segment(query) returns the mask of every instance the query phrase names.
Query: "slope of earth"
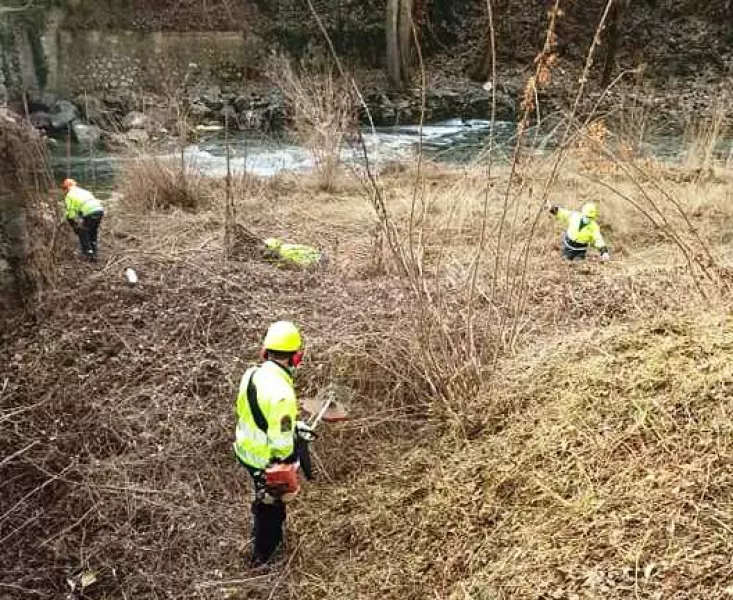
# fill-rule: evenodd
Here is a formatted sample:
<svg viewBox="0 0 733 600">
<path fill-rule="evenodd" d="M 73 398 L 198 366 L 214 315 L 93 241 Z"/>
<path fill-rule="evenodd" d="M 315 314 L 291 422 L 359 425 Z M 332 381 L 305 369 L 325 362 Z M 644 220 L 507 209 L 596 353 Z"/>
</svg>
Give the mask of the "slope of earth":
<svg viewBox="0 0 733 600">
<path fill-rule="evenodd" d="M 34 310 L 6 317 L 0 324 L 0 597 L 63 597 L 73 584 L 76 598 L 525 598 L 720 597 L 729 576 L 730 431 L 727 424 L 730 338 L 728 320 L 702 298 L 674 245 L 660 232 L 651 240 L 640 218 L 608 198 L 603 203 L 617 264 L 569 269 L 556 258 L 557 232 L 548 221 L 537 227 L 537 251 L 529 262 L 527 308 L 517 327 L 523 334 L 501 355 L 490 387 L 460 400 L 465 413 L 448 420 L 414 342 L 428 316 L 410 298 L 410 283 L 378 263 L 380 242 L 365 182 L 344 177 L 327 193 L 302 176 L 285 176 L 235 189 L 237 216 L 261 237 L 275 235 L 327 247 L 333 260 L 329 270 L 308 272 L 280 269 L 252 256 L 227 257 L 223 247 L 223 184 L 206 182 L 214 197 L 200 212 L 138 213 L 112 203 L 104 226 L 105 262 L 96 269 L 72 261 L 72 240 L 62 238 L 59 279 Z M 291 507 L 287 560 L 273 570 L 251 573 L 244 568 L 249 538 L 247 479 L 231 458 L 233 398 L 242 372 L 256 357 L 259 341 L 269 321 L 292 318 L 304 327 L 309 358 L 297 381 L 303 397 L 333 382 L 353 389 L 352 422 L 324 432 L 317 445 L 319 477 Z M 495 218 L 502 213 L 502 182 L 496 181 L 496 202 L 484 207 L 484 170 L 446 172 L 427 164 L 423 178 L 421 246 L 428 269 L 440 255 L 446 266 L 438 288 L 428 276 L 420 284 L 445 294 L 442 324 L 459 343 L 467 277 L 480 235 L 482 210 L 487 212 L 492 239 L 480 276 L 477 322 L 482 332 L 493 332 L 507 308 L 491 300 Z M 723 179 L 693 188 L 659 183 L 700 209 L 693 224 L 720 243 L 730 185 Z M 414 210 L 414 172 L 398 170 L 382 179 L 398 231 L 409 231 L 403 218 Z M 503 236 L 511 248 L 521 243 L 537 201 L 530 191 L 518 194 Z M 559 199 L 587 200 L 598 191 L 567 172 L 556 190 Z M 139 287 L 126 288 L 121 271 L 132 265 L 141 276 Z M 631 183 L 616 182 L 622 193 L 642 195 Z M 544 174 L 525 169 L 526 185 Z"/>
<path fill-rule="evenodd" d="M 733 588 L 731 503 L 733 499 L 732 367 L 733 333 L 728 316 L 706 311 L 695 316 L 663 315 L 626 326 L 585 332 L 544 343 L 502 364 L 494 392 L 477 400 L 489 407 L 499 402 L 512 416 L 501 430 L 469 440 L 457 435 L 423 440 L 397 460 L 385 457 L 379 470 L 360 474 L 348 482 L 314 487 L 308 500 L 328 513 L 328 520 L 302 515 L 296 528 L 308 534 L 297 563 L 298 598 L 392 598 L 581 599 L 641 598 L 710 599 L 727 597 Z"/>
</svg>

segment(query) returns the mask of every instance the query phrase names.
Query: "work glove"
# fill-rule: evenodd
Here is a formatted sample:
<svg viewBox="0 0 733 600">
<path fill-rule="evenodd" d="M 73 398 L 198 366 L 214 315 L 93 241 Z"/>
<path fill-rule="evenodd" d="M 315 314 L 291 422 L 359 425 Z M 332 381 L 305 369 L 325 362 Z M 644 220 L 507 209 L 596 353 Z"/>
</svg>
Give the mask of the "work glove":
<svg viewBox="0 0 733 600">
<path fill-rule="evenodd" d="M 610 260 L 610 255 L 608 251 L 601 253 L 600 258 L 601 261 L 605 262 Z"/>
<path fill-rule="evenodd" d="M 304 421 L 297 421 L 295 429 L 296 429 L 296 435 L 301 439 L 307 442 L 311 442 L 315 440 L 317 436 L 316 435 L 314 429 Z"/>
<path fill-rule="evenodd" d="M 558 213 L 559 209 L 560 208 L 556 205 L 552 205 L 549 210 L 550 214 L 554 216 L 555 215 Z"/>
</svg>

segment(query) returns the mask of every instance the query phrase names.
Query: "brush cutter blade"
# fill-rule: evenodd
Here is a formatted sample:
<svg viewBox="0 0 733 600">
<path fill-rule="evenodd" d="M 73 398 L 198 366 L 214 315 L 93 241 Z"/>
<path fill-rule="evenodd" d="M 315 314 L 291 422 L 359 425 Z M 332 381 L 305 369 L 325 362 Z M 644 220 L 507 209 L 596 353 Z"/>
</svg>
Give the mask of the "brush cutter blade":
<svg viewBox="0 0 733 600">
<path fill-rule="evenodd" d="M 348 413 L 346 409 L 341 403 L 332 400 L 331 404 L 322 417 L 322 421 L 329 423 L 342 422 L 348 420 Z M 319 414 L 326 400 L 316 399 L 309 399 L 302 401 L 301 405 L 304 412 L 313 417 Z"/>
</svg>

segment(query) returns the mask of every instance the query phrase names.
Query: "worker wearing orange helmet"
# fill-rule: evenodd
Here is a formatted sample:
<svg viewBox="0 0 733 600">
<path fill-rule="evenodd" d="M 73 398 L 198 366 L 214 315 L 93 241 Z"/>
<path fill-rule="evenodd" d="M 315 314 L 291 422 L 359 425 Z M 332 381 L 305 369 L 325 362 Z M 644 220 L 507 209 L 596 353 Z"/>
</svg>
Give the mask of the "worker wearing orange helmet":
<svg viewBox="0 0 733 600">
<path fill-rule="evenodd" d="M 302 337 L 297 327 L 289 321 L 279 321 L 270 326 L 265 337 L 261 354 L 263 363 L 247 370 L 242 378 L 236 402 L 237 427 L 234 448 L 236 458 L 248 471 L 253 481 L 254 499 L 252 506 L 254 540 L 252 558 L 253 567 L 267 563 L 283 543 L 283 527 L 286 516 L 285 504 L 297 491 L 297 484 L 285 495 L 274 492 L 269 484 L 268 475 L 273 467 L 291 465 L 293 477 L 297 477 L 296 437 L 299 431 L 308 430 L 307 425 L 297 422 L 298 406 L 294 389 L 293 372 L 302 360 Z"/>
<path fill-rule="evenodd" d="M 104 215 L 104 210 L 102 205 L 91 192 L 80 187 L 74 179 L 65 179 L 62 183 L 62 188 L 65 194 L 65 218 L 78 237 L 82 256 L 91 261 L 96 261 L 98 256 L 98 234 L 101 221 Z"/>
<path fill-rule="evenodd" d="M 597 221 L 599 210 L 596 203 L 590 202 L 583 205 L 580 212 L 556 206 L 550 207 L 550 212 L 558 220 L 567 227 L 562 237 L 562 255 L 570 261 L 586 259 L 588 249 L 591 245 L 599 251 L 601 260 L 606 261 L 610 259 L 610 254 Z"/>
</svg>

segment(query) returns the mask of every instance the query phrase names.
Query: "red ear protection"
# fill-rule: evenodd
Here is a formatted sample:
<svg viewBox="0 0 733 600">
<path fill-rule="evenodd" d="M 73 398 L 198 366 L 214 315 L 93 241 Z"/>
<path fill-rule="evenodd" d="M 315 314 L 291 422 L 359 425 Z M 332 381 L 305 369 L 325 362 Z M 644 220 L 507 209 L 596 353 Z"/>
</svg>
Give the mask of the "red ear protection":
<svg viewBox="0 0 733 600">
<path fill-rule="evenodd" d="M 305 354 L 301 351 L 295 353 L 292 357 L 290 362 L 292 367 L 297 368 L 302 362 L 304 355 Z"/>
<path fill-rule="evenodd" d="M 299 351 L 294 353 L 290 360 L 290 367 L 296 368 L 302 363 L 304 356 L 304 351 Z M 260 351 L 260 357 L 262 361 L 267 361 L 269 357 L 267 349 L 263 347 Z"/>
<path fill-rule="evenodd" d="M 304 355 L 305 354 L 301 351 L 295 353 L 292 357 L 290 362 L 292 367 L 297 368 L 302 362 Z"/>
</svg>

